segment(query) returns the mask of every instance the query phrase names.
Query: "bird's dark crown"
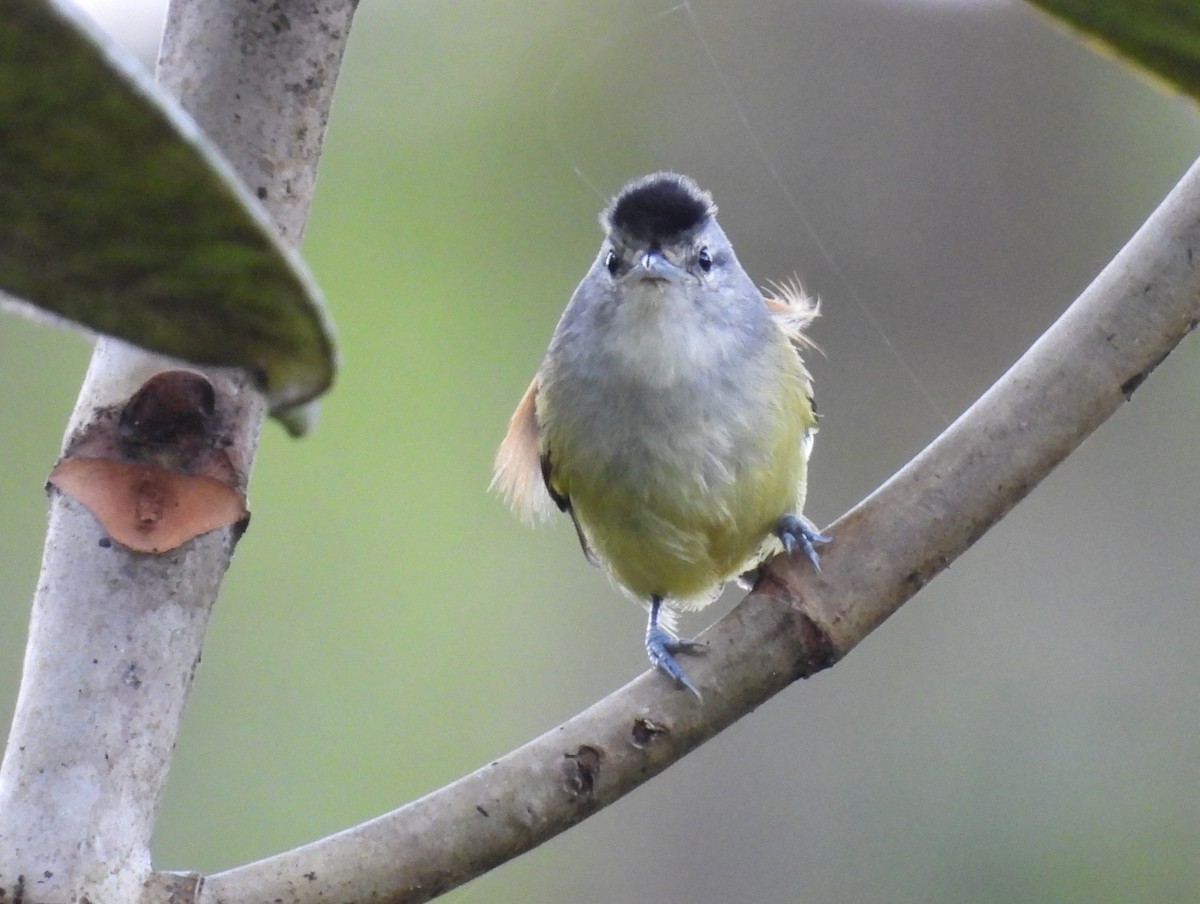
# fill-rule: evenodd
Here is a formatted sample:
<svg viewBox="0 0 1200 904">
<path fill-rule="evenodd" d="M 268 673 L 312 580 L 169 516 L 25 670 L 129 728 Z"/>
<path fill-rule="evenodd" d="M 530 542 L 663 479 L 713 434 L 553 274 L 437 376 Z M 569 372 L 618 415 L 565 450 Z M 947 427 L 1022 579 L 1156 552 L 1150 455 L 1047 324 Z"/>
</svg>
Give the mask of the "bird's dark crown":
<svg viewBox="0 0 1200 904">
<path fill-rule="evenodd" d="M 629 183 L 625 186 L 602 215 L 602 223 L 608 232 L 616 232 L 631 240 L 641 243 L 663 243 L 668 242 L 695 228 L 717 212 L 710 195 L 688 177 L 673 173 L 662 172 L 647 176 Z"/>
</svg>

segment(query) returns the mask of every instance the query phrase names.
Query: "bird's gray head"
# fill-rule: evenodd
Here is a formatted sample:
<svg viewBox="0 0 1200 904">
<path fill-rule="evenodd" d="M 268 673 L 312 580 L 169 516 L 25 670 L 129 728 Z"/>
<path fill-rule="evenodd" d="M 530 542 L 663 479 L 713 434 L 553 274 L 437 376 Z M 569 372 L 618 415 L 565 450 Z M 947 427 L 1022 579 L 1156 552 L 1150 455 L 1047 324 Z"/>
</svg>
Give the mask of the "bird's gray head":
<svg viewBox="0 0 1200 904">
<path fill-rule="evenodd" d="M 556 330 L 543 369 L 544 386 L 573 386 L 581 393 L 619 392 L 611 386 L 692 387 L 727 378 L 730 362 L 748 360 L 777 332 L 761 295 L 739 263 L 716 218 L 712 197 L 686 176 L 658 172 L 626 184 L 600 216 L 606 236 L 589 271 L 578 286 Z M 565 380 L 568 373 L 578 381 Z"/>
<path fill-rule="evenodd" d="M 726 300 L 757 297 L 757 292 L 738 263 L 730 243 L 715 219 L 717 209 L 710 195 L 687 176 L 662 171 L 628 183 L 601 214 L 601 223 L 607 234 L 594 274 L 611 280 L 618 297 L 652 300 L 673 296 L 704 305 L 704 299 L 722 295 Z"/>
</svg>

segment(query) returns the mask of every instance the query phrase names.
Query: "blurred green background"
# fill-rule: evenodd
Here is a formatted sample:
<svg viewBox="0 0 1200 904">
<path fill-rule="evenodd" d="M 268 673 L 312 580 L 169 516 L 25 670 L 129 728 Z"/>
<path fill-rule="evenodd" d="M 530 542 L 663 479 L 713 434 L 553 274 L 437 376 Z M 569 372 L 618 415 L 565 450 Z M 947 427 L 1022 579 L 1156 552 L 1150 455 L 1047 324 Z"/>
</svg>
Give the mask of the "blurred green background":
<svg viewBox="0 0 1200 904">
<path fill-rule="evenodd" d="M 643 615 L 580 557 L 570 525 L 526 530 L 486 491 L 492 452 L 571 291 L 598 247 L 597 211 L 626 178 L 665 167 L 688 172 L 713 192 L 743 264 L 761 282 L 799 273 L 825 306 L 813 335 L 826 352 L 810 361 L 824 418 L 814 460 L 808 514 L 826 525 L 887 477 L 988 386 L 1075 297 L 1161 199 L 1200 151 L 1200 118 L 1192 105 L 1146 84 L 1015 2 L 782 2 L 366 2 L 361 6 L 341 79 L 304 251 L 340 325 L 342 370 L 313 437 L 297 443 L 268 426 L 250 489 L 254 520 L 223 586 L 164 805 L 156 852 L 161 868 L 219 870 L 325 835 L 426 793 L 541 733 L 643 670 Z M 866 902 L 1175 902 L 1200 898 L 1200 564 L 1195 539 L 1200 518 L 1200 347 L 1192 340 L 1168 359 L 1120 413 L 979 544 L 834 670 L 792 688 L 632 796 L 538 850 L 447 896 L 447 901 Z M 0 320 L 1 475 L 0 725 L 10 718 L 46 512 L 42 488 L 89 354 L 79 337 L 7 316 Z M 133 0 L 94 7 L 106 26 L 151 62 L 162 8 Z M 684 625 L 698 631 L 720 611 Z"/>
</svg>

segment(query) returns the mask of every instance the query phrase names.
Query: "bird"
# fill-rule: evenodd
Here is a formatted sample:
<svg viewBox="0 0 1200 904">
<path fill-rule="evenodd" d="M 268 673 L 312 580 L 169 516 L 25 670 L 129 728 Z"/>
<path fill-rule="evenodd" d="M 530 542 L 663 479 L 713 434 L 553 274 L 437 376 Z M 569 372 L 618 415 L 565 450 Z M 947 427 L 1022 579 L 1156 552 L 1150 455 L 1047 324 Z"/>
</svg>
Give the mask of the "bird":
<svg viewBox="0 0 1200 904">
<path fill-rule="evenodd" d="M 702 643 L 677 636 L 676 613 L 703 608 L 714 600 L 727 580 L 751 573 L 769 555 L 799 551 L 819 570 L 818 544 L 831 542 L 803 515 L 809 459 L 817 424 L 811 380 L 800 352 L 813 346 L 804 331 L 820 310 L 796 280 L 775 284 L 769 298 L 750 280 L 717 220 L 713 198 L 688 176 L 659 171 L 627 183 L 599 215 L 604 235 L 599 252 L 565 307 L 536 376 L 520 400 L 496 454 L 492 485 L 521 519 L 536 523 L 558 510 L 571 518 L 584 555 L 649 610 L 644 646 L 651 664 L 683 688 L 703 698 L 674 655 L 702 651 Z"/>
</svg>

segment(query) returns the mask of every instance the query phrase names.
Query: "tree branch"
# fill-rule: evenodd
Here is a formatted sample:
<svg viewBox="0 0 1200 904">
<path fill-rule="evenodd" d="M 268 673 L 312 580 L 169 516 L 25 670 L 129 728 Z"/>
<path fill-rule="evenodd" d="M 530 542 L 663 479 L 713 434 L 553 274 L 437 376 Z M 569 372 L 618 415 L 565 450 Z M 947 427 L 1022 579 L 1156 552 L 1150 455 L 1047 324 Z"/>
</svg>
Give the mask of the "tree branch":
<svg viewBox="0 0 1200 904">
<path fill-rule="evenodd" d="M 815 574 L 800 562 L 773 561 L 751 595 L 706 634 L 709 652 L 688 669 L 705 696 L 703 705 L 650 672 L 533 742 L 440 790 L 367 823 L 306 846 L 207 878 L 199 894 L 202 904 L 426 901 L 529 849 L 618 799 L 796 680 L 834 664 L 992 526 L 1122 404 L 1200 319 L 1200 273 L 1193 258 L 1200 247 L 1200 170 L 1197 163 L 1095 282 L 992 388 L 911 463 L 831 527 L 835 540 L 822 551 L 823 572 Z"/>
<path fill-rule="evenodd" d="M 0 897 L 26 901 L 137 901 L 142 894 L 168 896 L 172 883 L 151 882 L 150 838 L 176 737 L 211 609 L 237 540 L 238 528 L 217 529 L 164 556 L 138 554 L 112 543 L 91 513 L 68 496 L 52 491 L 43 565 L 34 601 L 22 683 L 0 777 Z M 337 72 L 355 5 L 353 0 L 309 0 L 284 6 L 243 0 L 176 0 L 169 11 L 158 75 L 224 151 L 240 175 L 267 206 L 285 236 L 298 243 L 307 211 Z M 122 403 L 155 372 L 180 365 L 114 340 L 99 340 L 67 432 L 65 444 L 104 407 Z M 243 480 L 247 479 L 266 405 L 244 374 L 209 371 L 229 431 L 230 451 Z"/>
</svg>

